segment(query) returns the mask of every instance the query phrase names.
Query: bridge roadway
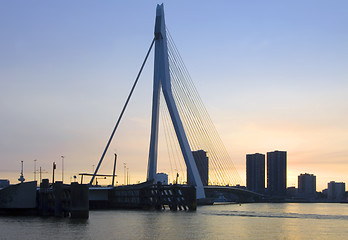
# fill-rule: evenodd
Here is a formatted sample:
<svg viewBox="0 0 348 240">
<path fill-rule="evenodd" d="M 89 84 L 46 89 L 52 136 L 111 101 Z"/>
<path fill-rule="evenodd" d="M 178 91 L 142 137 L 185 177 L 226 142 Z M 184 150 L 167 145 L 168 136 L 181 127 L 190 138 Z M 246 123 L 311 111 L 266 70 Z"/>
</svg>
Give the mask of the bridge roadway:
<svg viewBox="0 0 348 240">
<path fill-rule="evenodd" d="M 253 202 L 257 201 L 264 196 L 240 187 L 226 186 L 214 186 L 210 185 L 204 187 L 206 198 L 202 199 L 198 199 L 197 204 L 200 205 L 212 204 L 218 202 L 236 202 L 238 203 Z M 157 186 L 146 182 L 140 184 L 111 187 L 90 186 L 89 200 L 93 202 L 99 202 L 103 205 L 105 203 L 110 203 L 115 198 L 110 196 L 115 194 L 109 194 L 115 191 L 120 192 L 128 196 L 129 200 L 135 197 L 130 193 L 140 192 L 135 194 L 136 196 L 140 196 L 139 194 L 145 190 L 150 186 Z M 176 189 L 174 188 L 182 189 L 190 186 L 185 185 L 181 185 L 162 185 L 160 189 Z M 126 201 L 126 199 L 123 200 Z"/>
<path fill-rule="evenodd" d="M 264 195 L 248 190 L 244 188 L 232 186 L 227 186 L 207 185 L 209 186 L 204 186 L 204 188 L 206 196 L 206 201 L 201 201 L 204 202 L 209 203 L 209 201 L 218 202 L 252 202 L 256 201 L 261 198 L 265 196 Z"/>
</svg>

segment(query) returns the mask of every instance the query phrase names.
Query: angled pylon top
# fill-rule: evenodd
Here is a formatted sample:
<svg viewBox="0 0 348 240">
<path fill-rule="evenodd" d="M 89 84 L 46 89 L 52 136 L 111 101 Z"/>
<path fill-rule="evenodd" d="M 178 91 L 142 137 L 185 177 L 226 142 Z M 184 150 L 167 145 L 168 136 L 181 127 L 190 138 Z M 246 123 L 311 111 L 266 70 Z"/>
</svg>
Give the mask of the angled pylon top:
<svg viewBox="0 0 348 240">
<path fill-rule="evenodd" d="M 154 35 L 155 33 L 155 39 L 163 38 L 163 34 L 162 34 L 165 30 L 164 10 L 164 8 L 163 3 L 157 5 L 156 13 L 155 28 Z"/>
</svg>

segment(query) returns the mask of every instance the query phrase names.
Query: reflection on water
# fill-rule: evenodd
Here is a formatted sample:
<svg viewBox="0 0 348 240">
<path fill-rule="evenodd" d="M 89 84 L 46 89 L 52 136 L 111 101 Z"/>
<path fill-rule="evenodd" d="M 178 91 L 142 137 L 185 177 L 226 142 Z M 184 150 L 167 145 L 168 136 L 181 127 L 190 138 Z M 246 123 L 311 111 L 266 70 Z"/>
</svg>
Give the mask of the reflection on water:
<svg viewBox="0 0 348 240">
<path fill-rule="evenodd" d="M 80 221 L 65 219 L 30 217 L 14 217 L 0 216 L 0 239 L 132 239 L 262 239 L 348 239 L 348 204 L 292 204 L 254 204 L 207 206 L 199 207 L 197 212 L 173 212 L 167 211 L 163 212 L 149 211 L 91 211 L 89 220 Z"/>
</svg>

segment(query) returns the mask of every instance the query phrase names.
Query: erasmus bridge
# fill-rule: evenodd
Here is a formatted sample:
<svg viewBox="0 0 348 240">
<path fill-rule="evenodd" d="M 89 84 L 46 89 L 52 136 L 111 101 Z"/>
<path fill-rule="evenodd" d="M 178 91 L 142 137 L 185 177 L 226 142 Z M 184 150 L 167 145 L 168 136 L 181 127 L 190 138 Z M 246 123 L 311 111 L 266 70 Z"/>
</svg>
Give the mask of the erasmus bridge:
<svg viewBox="0 0 348 240">
<path fill-rule="evenodd" d="M 240 177 L 205 107 L 198 93 L 168 30 L 165 23 L 164 10 L 163 4 L 157 5 L 155 22 L 154 37 L 135 81 L 102 155 L 94 172 L 90 181 L 91 186 L 98 173 L 99 169 L 133 93 L 149 55 L 154 45 L 154 62 L 153 85 L 152 113 L 150 141 L 147 174 L 147 183 L 156 184 L 157 164 L 158 155 L 159 131 L 160 120 L 163 127 L 166 138 L 166 146 L 172 150 L 169 155 L 171 167 L 173 173 L 173 168 L 186 168 L 187 180 L 187 184 L 196 188 L 196 198 L 201 199 L 206 197 L 206 193 L 210 190 L 244 192 L 245 193 L 249 191 L 236 187 L 232 187 L 242 182 Z M 195 159 L 194 152 L 205 152 L 207 157 Z M 204 159 L 208 158 L 209 167 L 204 165 Z M 199 169 L 205 169 L 207 173 L 203 175 Z"/>
</svg>

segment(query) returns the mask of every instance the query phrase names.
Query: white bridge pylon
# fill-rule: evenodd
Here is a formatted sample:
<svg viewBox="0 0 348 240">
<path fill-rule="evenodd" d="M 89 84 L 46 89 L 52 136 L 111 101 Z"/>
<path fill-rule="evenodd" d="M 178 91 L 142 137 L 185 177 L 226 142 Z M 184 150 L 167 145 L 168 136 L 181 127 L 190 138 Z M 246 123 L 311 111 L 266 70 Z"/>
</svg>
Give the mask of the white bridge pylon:
<svg viewBox="0 0 348 240">
<path fill-rule="evenodd" d="M 149 157 L 148 162 L 147 181 L 154 181 L 157 171 L 158 138 L 159 122 L 160 89 L 162 90 L 176 134 L 187 168 L 188 177 L 192 185 L 196 187 L 196 199 L 205 198 L 204 188 L 188 141 L 173 96 L 171 85 L 171 80 L 170 76 L 168 54 L 166 30 L 163 4 L 160 5 L 157 4 L 155 26 L 155 46 L 154 69 L 153 101 L 152 106 L 151 134 L 150 141 Z"/>
</svg>

